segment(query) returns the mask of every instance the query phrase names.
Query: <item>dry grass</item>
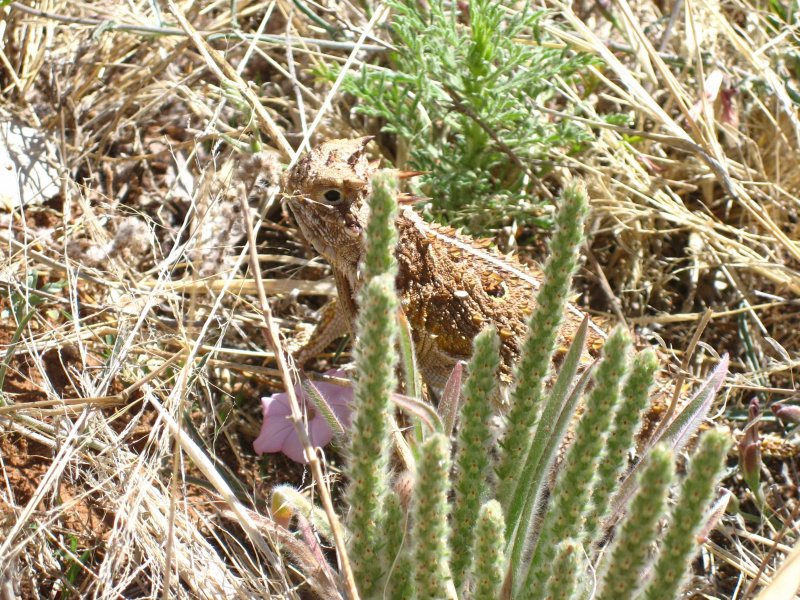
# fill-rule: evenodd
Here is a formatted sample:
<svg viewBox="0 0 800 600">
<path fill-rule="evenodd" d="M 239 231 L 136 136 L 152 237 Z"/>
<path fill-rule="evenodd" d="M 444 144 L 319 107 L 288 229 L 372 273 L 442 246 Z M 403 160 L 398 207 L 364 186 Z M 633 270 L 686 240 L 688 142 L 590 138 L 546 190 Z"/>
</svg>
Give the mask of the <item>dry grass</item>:
<svg viewBox="0 0 800 600">
<path fill-rule="evenodd" d="M 322 299 L 334 292 L 327 269 L 308 252 L 277 202 L 277 175 L 310 141 L 375 132 L 376 124 L 352 115 L 337 87 L 314 81 L 313 68 L 333 61 L 350 68 L 379 60 L 386 45 L 385 10 L 370 13 L 346 0 L 325 4 L 286 1 L 185 3 L 48 1 L 0 8 L 0 121 L 14 119 L 46 134 L 50 161 L 60 177 L 60 194 L 43 203 L 0 209 L 0 303 L 13 314 L 0 322 L 0 367 L 5 403 L 0 409 L 1 588 L 3 597 L 307 597 L 310 589 L 325 597 L 338 597 L 313 553 L 264 515 L 270 488 L 287 481 L 317 494 L 336 476 L 335 464 L 310 474 L 276 456 L 256 461 L 250 445 L 260 425 L 258 396 L 280 387 L 280 372 L 264 340 L 262 314 L 247 267 L 242 199 L 249 193 L 266 293 L 290 349 L 306 332 Z M 563 96 L 580 99 L 598 137 L 581 156 L 564 156 L 551 182 L 562 183 L 577 172 L 590 183 L 594 212 L 589 260 L 580 284 L 587 306 L 623 319 L 670 349 L 700 376 L 726 351 L 735 365 L 714 421 L 741 435 L 748 401 L 798 400 L 794 372 L 800 363 L 800 118 L 789 91 L 800 88 L 788 61 L 800 48 L 795 25 L 773 25 L 767 3 L 725 2 L 629 3 L 623 0 L 611 4 L 618 30 L 592 6 L 553 4 L 566 28 L 551 31 L 560 41 L 603 58 L 593 97 L 562 85 Z M 762 513 L 733 466 L 727 481 L 742 509 L 726 516 L 705 545 L 691 589 L 700 597 L 749 598 L 774 579 L 777 566 L 798 541 L 797 433 L 764 416 L 765 496 Z M 682 356 L 706 307 L 714 311 L 693 356 Z M 610 109 L 633 115 L 636 128 L 609 127 L 599 116 Z M 335 40 L 321 23 L 340 31 Z"/>
</svg>

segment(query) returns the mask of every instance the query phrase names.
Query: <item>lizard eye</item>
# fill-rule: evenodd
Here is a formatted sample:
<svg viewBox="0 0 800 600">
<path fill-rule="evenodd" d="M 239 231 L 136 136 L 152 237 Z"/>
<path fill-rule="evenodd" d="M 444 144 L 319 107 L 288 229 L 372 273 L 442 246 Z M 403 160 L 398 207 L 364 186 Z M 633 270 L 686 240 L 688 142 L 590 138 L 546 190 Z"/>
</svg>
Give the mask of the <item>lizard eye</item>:
<svg viewBox="0 0 800 600">
<path fill-rule="evenodd" d="M 323 193 L 323 198 L 328 202 L 332 204 L 339 203 L 342 199 L 342 194 L 340 190 L 335 188 L 327 190 Z"/>
</svg>

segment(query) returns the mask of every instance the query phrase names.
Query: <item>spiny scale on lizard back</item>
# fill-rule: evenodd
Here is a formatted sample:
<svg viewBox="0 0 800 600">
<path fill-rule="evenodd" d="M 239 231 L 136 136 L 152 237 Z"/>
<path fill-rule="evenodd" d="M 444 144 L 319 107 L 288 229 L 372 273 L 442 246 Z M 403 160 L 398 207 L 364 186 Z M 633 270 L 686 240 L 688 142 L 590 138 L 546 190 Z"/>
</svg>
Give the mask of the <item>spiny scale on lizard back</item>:
<svg viewBox="0 0 800 600">
<path fill-rule="evenodd" d="M 410 323 L 420 369 L 427 382 L 440 389 L 457 360 L 466 360 L 471 353 L 473 338 L 486 326 L 494 324 L 501 338 L 502 378 L 508 381 L 526 331 L 526 320 L 533 308 L 535 295 L 541 281 L 541 272 L 490 249 L 488 241 L 472 239 L 449 228 L 427 223 L 409 207 L 400 207 L 396 221 L 399 241 L 395 252 L 398 263 L 397 288 L 402 307 Z M 305 237 L 331 264 L 334 270 L 343 316 L 352 327 L 355 319 L 355 295 L 359 287 L 358 264 L 364 249 L 363 233 L 368 217 L 367 201 L 371 192 L 370 177 L 378 168 L 378 163 L 367 159 L 365 148 L 371 137 L 354 140 L 335 140 L 320 144 L 284 175 L 283 185 L 289 204 Z M 567 347 L 584 316 L 579 310 L 570 305 L 561 333 L 561 344 Z M 592 327 L 589 344 L 596 345 L 603 335 L 602 329 Z"/>
</svg>

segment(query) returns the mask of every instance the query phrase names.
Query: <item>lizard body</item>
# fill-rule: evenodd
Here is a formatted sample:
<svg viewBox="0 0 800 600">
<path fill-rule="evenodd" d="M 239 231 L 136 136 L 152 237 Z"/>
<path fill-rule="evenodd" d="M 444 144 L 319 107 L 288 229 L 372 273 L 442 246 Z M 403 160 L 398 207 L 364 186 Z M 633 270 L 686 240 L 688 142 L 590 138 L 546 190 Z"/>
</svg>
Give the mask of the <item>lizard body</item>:
<svg viewBox="0 0 800 600">
<path fill-rule="evenodd" d="M 396 283 L 401 306 L 410 324 L 419 366 L 426 383 L 440 389 L 456 362 L 470 358 L 474 336 L 488 325 L 495 325 L 501 340 L 501 380 L 508 382 L 527 328 L 526 321 L 534 307 L 542 276 L 540 270 L 523 265 L 514 257 L 504 256 L 489 248 L 487 242 L 470 238 L 445 227 L 427 223 L 408 206 L 401 206 L 396 218 L 398 241 L 395 252 L 398 265 Z M 290 208 L 304 236 L 332 266 L 339 296 L 336 316 L 325 318 L 310 342 L 299 354 L 299 361 L 304 362 L 336 337 L 352 331 L 357 311 L 357 293 L 360 285 L 359 264 L 364 251 L 364 231 L 369 214 L 370 178 L 378 169 L 378 162 L 369 160 L 364 149 L 371 137 L 352 140 L 335 140 L 324 143 L 312 150 L 283 176 L 282 186 Z M 580 310 L 570 304 L 560 335 L 562 346 L 568 345 L 584 317 Z M 604 331 L 592 322 L 589 337 L 590 348 L 606 337 Z"/>
</svg>

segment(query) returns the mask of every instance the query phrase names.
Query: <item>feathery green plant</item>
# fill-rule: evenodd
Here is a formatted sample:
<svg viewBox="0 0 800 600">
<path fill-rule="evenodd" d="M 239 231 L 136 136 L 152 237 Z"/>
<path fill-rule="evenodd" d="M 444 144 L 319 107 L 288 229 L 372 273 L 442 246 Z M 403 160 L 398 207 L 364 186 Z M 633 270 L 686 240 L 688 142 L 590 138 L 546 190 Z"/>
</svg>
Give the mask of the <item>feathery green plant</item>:
<svg viewBox="0 0 800 600">
<path fill-rule="evenodd" d="M 596 369 L 578 372 L 589 322 L 582 323 L 553 381 L 546 380 L 575 260 L 587 198 L 576 188 L 565 192 L 536 311 L 531 320 L 547 352 L 532 342 L 526 343 L 516 374 L 518 382 L 511 399 L 528 405 L 533 417 L 511 408 L 499 458 L 504 476 L 496 486 L 490 479 L 492 456 L 490 422 L 499 361 L 497 334 L 491 329 L 478 334 L 462 391 L 464 398 L 455 443 L 456 469 L 452 469 L 450 440 L 441 433 L 418 427 L 408 438 L 413 451 L 405 454 L 413 484 L 410 506 L 389 485 L 389 458 L 392 435 L 389 407 L 394 385 L 397 298 L 393 288 L 394 268 L 391 227 L 395 209 L 392 182 L 381 176 L 373 180 L 372 217 L 360 304 L 356 350 L 357 375 L 349 459 L 346 466 L 349 552 L 360 594 L 366 598 L 496 598 L 505 593 L 512 598 L 588 598 L 590 571 L 604 572 L 602 598 L 619 597 L 644 586 L 648 600 L 675 599 L 695 546 L 694 536 L 713 493 L 727 447 L 727 437 L 715 431 L 704 435 L 673 510 L 670 528 L 661 543 L 650 582 L 642 582 L 657 521 L 662 516 L 673 475 L 673 453 L 662 445 L 639 458 L 639 477 L 621 480 L 634 492 L 628 513 L 615 506 L 614 519 L 623 515 L 619 524 L 610 530 L 609 497 L 624 497 L 620 481 L 656 366 L 654 355 L 647 351 L 635 356 L 628 369 L 629 336 L 619 328 L 609 336 Z M 667 431 L 672 444 L 683 444 L 687 435 L 707 412 L 720 375 L 717 369 Z M 563 441 L 574 409 L 582 397 L 584 406 L 547 501 L 546 474 Z M 527 437 L 513 463 L 508 439 L 518 427 Z M 613 540 L 611 554 L 597 550 L 610 533 Z M 295 498 L 289 508 L 310 510 Z M 503 498 L 514 511 L 504 515 Z"/>
<path fill-rule="evenodd" d="M 425 207 L 436 219 L 477 233 L 514 221 L 525 224 L 549 224 L 549 218 L 534 194 L 537 179 L 551 170 L 550 155 L 577 150 L 590 139 L 590 131 L 576 121 L 566 118 L 556 120 L 536 108 L 559 96 L 557 82 L 574 83 L 596 58 L 570 49 L 558 49 L 541 25 L 547 14 L 525 3 L 474 0 L 466 4 L 433 0 L 424 7 L 412 0 L 388 0 L 392 11 L 390 34 L 394 48 L 385 67 L 365 64 L 361 72 L 344 78 L 343 90 L 358 98 L 354 110 L 379 119 L 384 132 L 396 134 L 399 143 L 398 164 L 429 173 L 421 178 L 421 193 L 435 190 L 436 203 Z M 565 98 L 561 110 L 569 115 L 577 110 L 573 103 Z M 336 66 L 321 74 L 332 81 L 339 74 Z M 411 146 L 410 157 L 404 155 Z"/>
</svg>

